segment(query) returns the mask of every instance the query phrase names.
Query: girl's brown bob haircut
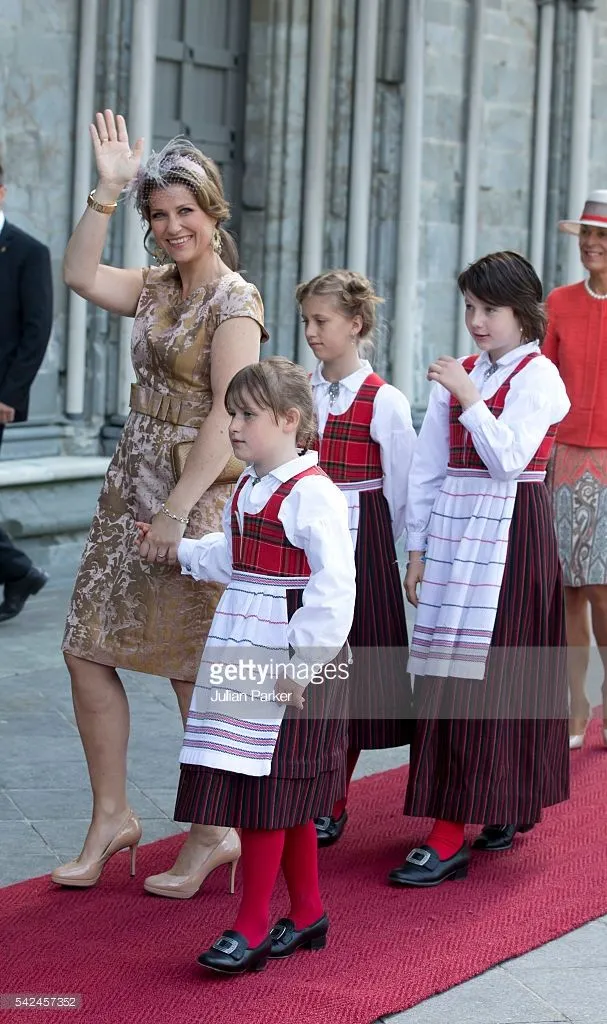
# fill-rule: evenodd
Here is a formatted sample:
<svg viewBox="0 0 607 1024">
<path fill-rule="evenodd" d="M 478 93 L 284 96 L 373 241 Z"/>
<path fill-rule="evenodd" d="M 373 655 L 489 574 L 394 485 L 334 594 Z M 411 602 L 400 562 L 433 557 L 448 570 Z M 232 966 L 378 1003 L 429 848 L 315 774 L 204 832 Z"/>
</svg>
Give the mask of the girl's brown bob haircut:
<svg viewBox="0 0 607 1024">
<path fill-rule="evenodd" d="M 271 411 L 276 421 L 289 410 L 295 408 L 300 412 L 300 421 L 297 433 L 297 446 L 306 451 L 313 445 L 317 435 L 316 417 L 314 409 L 312 391 L 308 374 L 302 367 L 283 357 L 276 356 L 244 367 L 231 380 L 226 391 L 225 400 L 226 411 L 231 415 L 234 410 L 247 411 L 253 406 Z"/>
<path fill-rule="evenodd" d="M 483 302 L 496 307 L 511 307 L 522 329 L 522 343 L 537 340 L 541 346 L 546 332 L 547 320 L 544 308 L 542 284 L 531 263 L 524 256 L 512 251 L 502 251 L 487 255 L 469 265 L 458 277 L 458 286 L 462 294 L 468 292 Z"/>
</svg>

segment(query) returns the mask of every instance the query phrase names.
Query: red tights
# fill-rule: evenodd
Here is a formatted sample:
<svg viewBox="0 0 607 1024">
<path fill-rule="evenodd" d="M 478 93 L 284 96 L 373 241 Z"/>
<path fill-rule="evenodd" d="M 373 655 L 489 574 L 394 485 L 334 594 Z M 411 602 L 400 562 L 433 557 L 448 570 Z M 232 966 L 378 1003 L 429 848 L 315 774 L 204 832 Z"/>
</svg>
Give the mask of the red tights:
<svg viewBox="0 0 607 1024">
<path fill-rule="evenodd" d="M 460 850 L 464 842 L 464 823 L 452 822 L 436 819 L 433 828 L 424 844 L 431 847 L 437 853 L 440 860 L 444 860 L 448 859 Z"/>
<path fill-rule="evenodd" d="M 360 755 L 360 749 L 349 748 L 347 754 L 346 781 L 346 793 L 345 797 L 337 801 L 334 806 L 331 815 L 336 820 L 341 817 L 346 807 L 348 791 L 353 773 Z"/>
<path fill-rule="evenodd" d="M 250 947 L 258 946 L 269 933 L 270 901 L 281 865 L 285 877 L 290 899 L 289 917 L 293 920 L 297 930 L 307 927 L 322 916 L 323 908 L 319 890 L 316 829 L 312 820 L 304 825 L 286 829 L 268 830 L 243 829 L 241 833 L 243 894 L 234 929 L 245 936 Z"/>
</svg>

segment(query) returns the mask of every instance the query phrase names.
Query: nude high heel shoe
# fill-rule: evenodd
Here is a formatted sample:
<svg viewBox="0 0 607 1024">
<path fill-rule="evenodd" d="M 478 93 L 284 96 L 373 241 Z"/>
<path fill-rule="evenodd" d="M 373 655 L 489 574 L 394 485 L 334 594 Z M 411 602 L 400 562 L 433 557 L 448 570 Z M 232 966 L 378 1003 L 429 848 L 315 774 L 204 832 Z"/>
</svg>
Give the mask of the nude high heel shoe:
<svg viewBox="0 0 607 1024">
<path fill-rule="evenodd" d="M 575 750 L 580 749 L 583 747 L 587 726 L 586 726 L 582 734 L 574 734 L 569 736 L 569 750 Z"/>
<path fill-rule="evenodd" d="M 230 893 L 234 894 L 234 884 L 236 868 L 240 858 L 241 850 L 240 838 L 234 829 L 229 829 L 224 837 L 215 847 L 210 849 L 207 856 L 196 870 L 187 875 L 178 875 L 169 871 L 146 878 L 144 882 L 144 889 L 151 894 L 177 899 L 189 899 L 196 894 L 209 874 L 222 864 L 230 864 Z"/>
<path fill-rule="evenodd" d="M 133 811 L 129 810 L 127 818 L 114 837 L 108 844 L 99 859 L 95 860 L 83 861 L 79 858 L 58 867 L 51 874 L 51 879 L 54 883 L 65 886 L 78 887 L 92 887 L 98 882 L 105 863 L 115 854 L 125 849 L 130 849 L 130 875 L 135 876 L 136 856 L 136 850 L 142 835 L 141 824 Z"/>
</svg>

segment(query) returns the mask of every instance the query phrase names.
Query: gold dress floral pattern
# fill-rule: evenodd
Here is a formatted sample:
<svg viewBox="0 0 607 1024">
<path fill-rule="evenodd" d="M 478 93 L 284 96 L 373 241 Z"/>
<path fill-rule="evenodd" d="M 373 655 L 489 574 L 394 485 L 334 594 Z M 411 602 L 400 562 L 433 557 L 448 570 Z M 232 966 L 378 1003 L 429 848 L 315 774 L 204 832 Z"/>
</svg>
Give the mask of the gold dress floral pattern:
<svg viewBox="0 0 607 1024">
<path fill-rule="evenodd" d="M 211 344 L 215 330 L 223 321 L 236 317 L 250 317 L 263 328 L 263 304 L 256 288 L 233 272 L 192 292 L 186 300 L 182 300 L 180 281 L 175 266 L 144 270 L 144 286 L 133 326 L 132 355 L 137 383 L 176 402 L 183 401 L 196 413 L 188 425 L 179 425 L 131 409 L 103 485 L 76 580 L 66 624 L 62 650 L 85 659 L 113 666 L 194 682 L 210 623 L 223 588 L 215 584 L 201 584 L 180 573 L 180 568 L 141 562 L 135 542 L 135 520 L 149 522 L 176 483 L 170 458 L 173 443 L 194 439 L 211 408 L 210 366 Z M 196 537 L 219 529 L 223 507 L 232 490 L 231 485 L 213 485 L 193 508 L 185 537 Z"/>
</svg>

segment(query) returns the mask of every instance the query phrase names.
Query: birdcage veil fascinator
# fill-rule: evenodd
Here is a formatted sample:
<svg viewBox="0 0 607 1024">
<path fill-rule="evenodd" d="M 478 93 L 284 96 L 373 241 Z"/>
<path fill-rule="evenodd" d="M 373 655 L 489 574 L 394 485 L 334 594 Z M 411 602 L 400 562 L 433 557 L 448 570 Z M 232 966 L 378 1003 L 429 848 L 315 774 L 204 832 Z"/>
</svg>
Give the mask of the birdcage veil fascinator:
<svg viewBox="0 0 607 1024">
<path fill-rule="evenodd" d="M 150 196 L 153 191 L 166 188 L 175 183 L 190 185 L 197 190 L 208 181 L 208 175 L 201 161 L 201 154 L 190 140 L 182 136 L 177 136 L 171 140 L 158 152 L 152 151 L 147 161 L 140 166 L 136 174 L 125 188 L 123 195 L 127 201 L 131 201 L 142 217 L 146 217 Z"/>
<path fill-rule="evenodd" d="M 176 185 L 186 186 L 192 193 L 201 209 L 216 221 L 212 239 L 212 246 L 215 252 L 234 271 L 239 265 L 238 252 L 234 242 L 222 226 L 230 217 L 230 206 L 225 197 L 220 170 L 212 159 L 200 152 L 190 140 L 182 136 L 177 136 L 171 140 L 158 152 L 153 151 L 146 162 L 142 164 L 123 192 L 123 197 L 134 205 L 147 229 L 144 244 L 154 259 L 162 263 L 173 260 L 155 244 L 150 248 L 147 244 L 151 234 L 150 211 L 150 197 L 154 191 Z"/>
</svg>

